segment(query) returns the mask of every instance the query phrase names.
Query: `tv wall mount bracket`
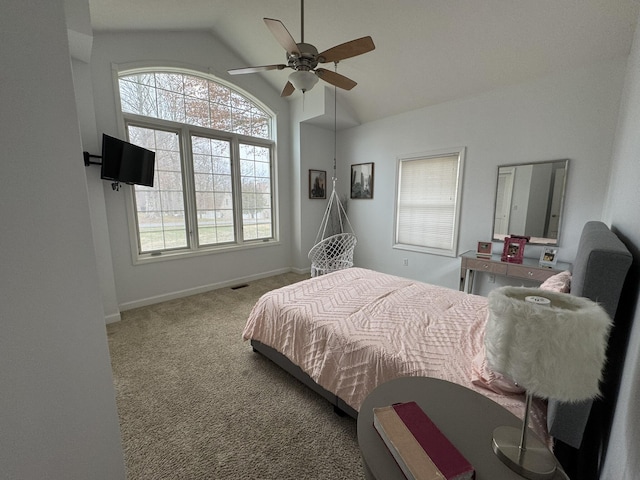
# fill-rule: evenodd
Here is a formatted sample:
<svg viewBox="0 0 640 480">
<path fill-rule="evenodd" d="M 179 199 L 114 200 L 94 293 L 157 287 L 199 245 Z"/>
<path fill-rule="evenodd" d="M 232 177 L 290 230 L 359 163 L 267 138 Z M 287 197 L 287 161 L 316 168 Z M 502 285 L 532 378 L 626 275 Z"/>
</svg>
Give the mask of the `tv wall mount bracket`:
<svg viewBox="0 0 640 480">
<path fill-rule="evenodd" d="M 83 155 L 84 163 L 85 166 L 88 166 L 92 164 L 97 165 L 102 165 L 102 163 L 100 162 L 96 162 L 89 160 L 92 158 L 98 158 L 102 159 L 102 156 L 94 155 L 86 151 L 83 151 Z"/>
<path fill-rule="evenodd" d="M 83 156 L 85 168 L 91 165 L 102 165 L 102 162 L 96 162 L 89 160 L 92 158 L 98 158 L 102 159 L 102 156 L 90 154 L 89 152 L 85 151 L 83 151 Z M 113 182 L 111 185 L 113 190 L 115 191 L 119 191 L 120 187 L 120 183 L 118 182 Z"/>
</svg>

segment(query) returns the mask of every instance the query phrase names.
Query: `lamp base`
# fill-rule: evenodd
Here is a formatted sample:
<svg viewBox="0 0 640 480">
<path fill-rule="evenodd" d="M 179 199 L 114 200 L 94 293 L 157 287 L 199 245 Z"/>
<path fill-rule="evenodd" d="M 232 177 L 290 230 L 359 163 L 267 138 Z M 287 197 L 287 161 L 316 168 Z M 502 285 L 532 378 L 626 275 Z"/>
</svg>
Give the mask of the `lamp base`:
<svg viewBox="0 0 640 480">
<path fill-rule="evenodd" d="M 553 454 L 538 438 L 533 435 L 528 435 L 526 448 L 523 452 L 520 448 L 520 442 L 522 434 L 521 429 L 507 426 L 501 426 L 494 429 L 492 445 L 493 450 L 500 460 L 523 477 L 533 480 L 546 480 L 552 478 L 555 474 L 557 462 Z"/>
</svg>

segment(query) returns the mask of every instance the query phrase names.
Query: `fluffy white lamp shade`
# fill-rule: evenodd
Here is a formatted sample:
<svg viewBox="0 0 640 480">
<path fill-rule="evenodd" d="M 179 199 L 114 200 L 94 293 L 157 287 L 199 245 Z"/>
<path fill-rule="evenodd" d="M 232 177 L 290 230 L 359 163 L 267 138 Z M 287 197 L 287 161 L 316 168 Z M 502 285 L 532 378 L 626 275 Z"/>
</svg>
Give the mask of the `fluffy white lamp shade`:
<svg viewBox="0 0 640 480">
<path fill-rule="evenodd" d="M 489 294 L 489 316 L 485 332 L 485 345 L 488 364 L 492 369 L 509 377 L 526 389 L 526 401 L 525 414 L 521 431 L 509 426 L 500 426 L 494 429 L 492 447 L 497 456 L 514 471 L 531 480 L 550 480 L 557 470 L 555 457 L 537 437 L 527 435 L 528 417 L 532 396 L 558 399 L 566 402 L 581 401 L 598 395 L 608 336 L 612 323 L 605 310 L 594 302 L 585 298 L 538 289 L 508 286 L 496 289 Z"/>
<path fill-rule="evenodd" d="M 602 370 L 605 359 L 607 341 L 612 321 L 603 308 L 591 300 L 566 294 L 524 287 L 502 287 L 489 293 L 490 315 L 485 333 L 485 343 L 488 362 L 492 369 L 511 378 L 533 395 L 542 398 L 553 398 L 568 402 L 584 400 L 598 396 Z M 550 305 L 542 305 L 526 301 L 526 297 L 542 297 L 550 300 Z"/>
</svg>

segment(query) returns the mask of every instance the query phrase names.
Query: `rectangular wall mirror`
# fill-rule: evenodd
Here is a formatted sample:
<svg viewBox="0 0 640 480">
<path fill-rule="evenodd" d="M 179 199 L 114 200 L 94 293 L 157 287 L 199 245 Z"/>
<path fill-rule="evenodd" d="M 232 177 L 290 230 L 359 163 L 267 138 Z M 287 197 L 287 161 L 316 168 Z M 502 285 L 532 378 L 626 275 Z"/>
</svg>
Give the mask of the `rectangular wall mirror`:
<svg viewBox="0 0 640 480">
<path fill-rule="evenodd" d="M 530 237 L 529 243 L 543 245 L 558 245 L 561 224 L 569 159 L 553 161 L 499 166 L 498 170 L 494 216 L 493 240 L 503 241 L 506 236 L 517 235 Z"/>
</svg>

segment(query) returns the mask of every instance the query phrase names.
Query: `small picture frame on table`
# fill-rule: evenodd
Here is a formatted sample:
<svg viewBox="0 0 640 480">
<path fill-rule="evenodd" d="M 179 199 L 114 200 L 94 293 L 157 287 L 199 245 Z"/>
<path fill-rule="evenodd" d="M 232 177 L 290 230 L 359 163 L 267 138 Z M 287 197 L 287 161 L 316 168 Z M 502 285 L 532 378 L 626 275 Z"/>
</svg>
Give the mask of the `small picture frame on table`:
<svg viewBox="0 0 640 480">
<path fill-rule="evenodd" d="M 516 237 L 505 237 L 504 241 L 504 245 L 503 252 L 501 258 L 502 262 L 515 263 L 522 263 L 524 256 L 524 252 L 525 246 L 527 241 L 526 238 Z"/>
<path fill-rule="evenodd" d="M 557 261 L 557 255 L 558 249 L 553 247 L 544 247 L 541 253 L 539 264 L 545 267 L 552 268 L 556 265 Z"/>
<path fill-rule="evenodd" d="M 490 258 L 492 254 L 492 242 L 478 242 L 477 246 L 476 257 Z"/>
<path fill-rule="evenodd" d="M 326 199 L 326 171 L 320 170 L 315 170 L 309 169 L 309 199 Z"/>
</svg>

